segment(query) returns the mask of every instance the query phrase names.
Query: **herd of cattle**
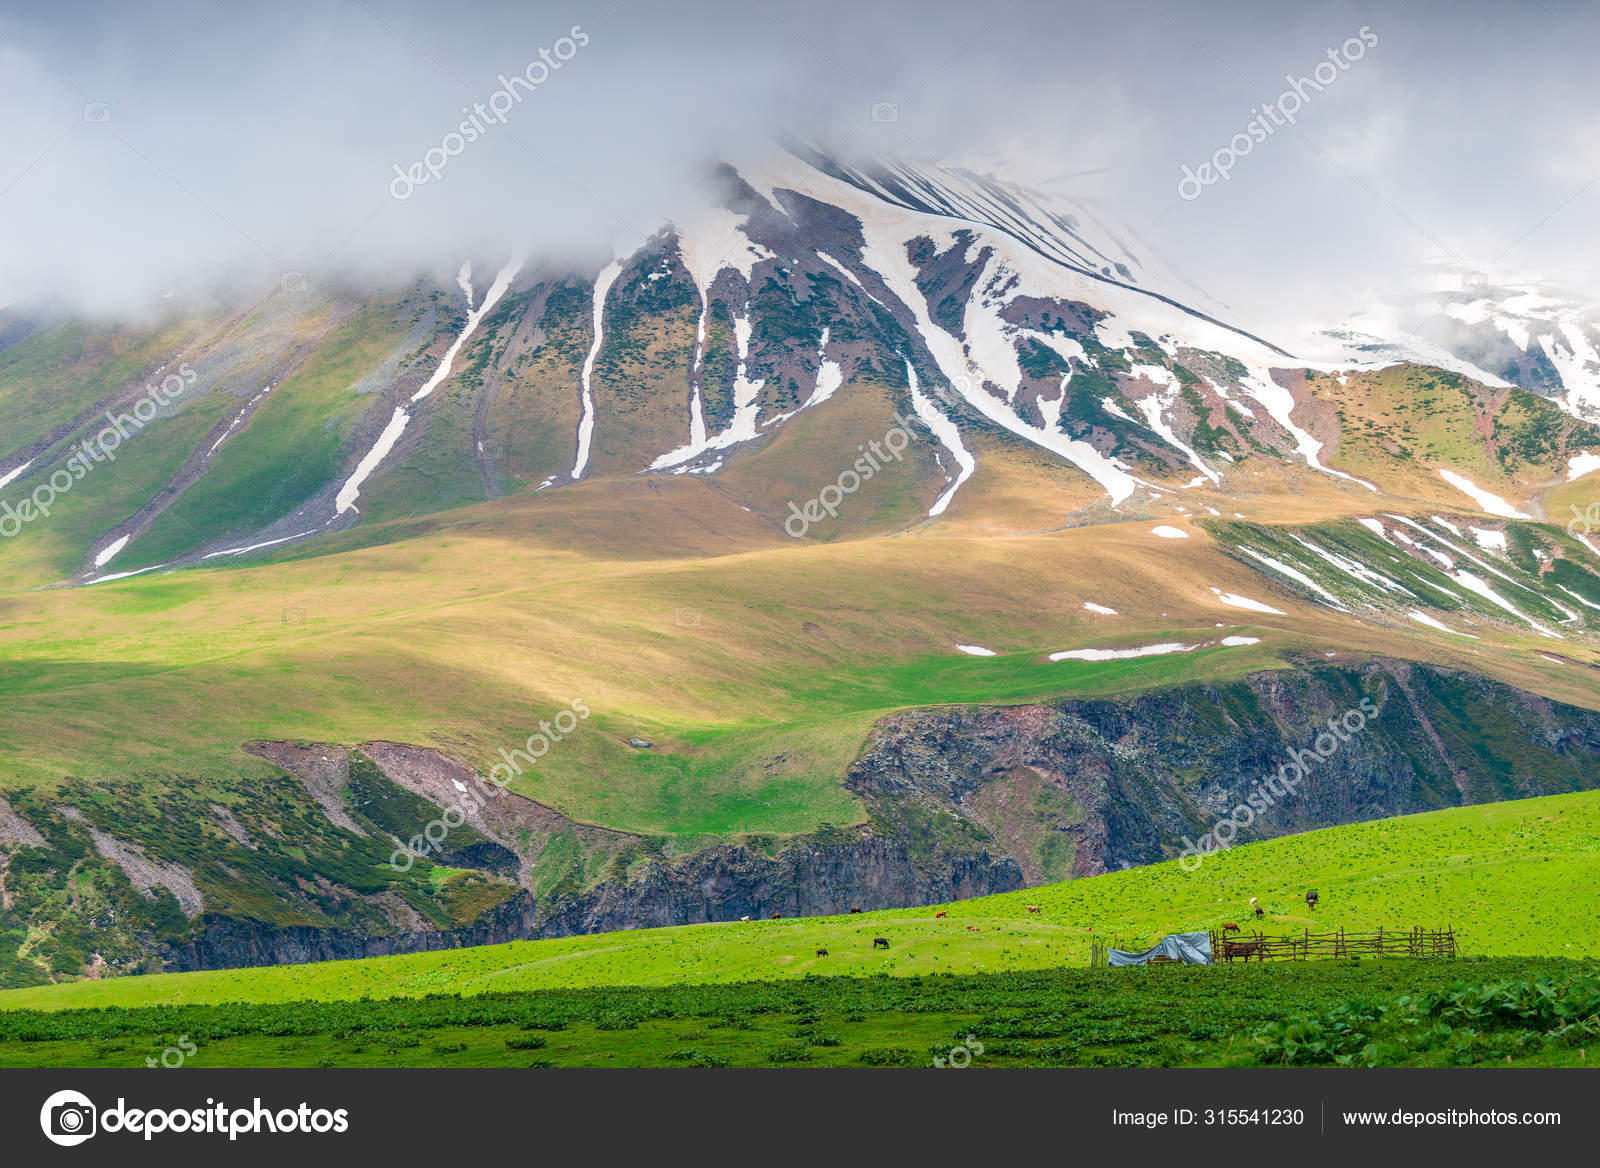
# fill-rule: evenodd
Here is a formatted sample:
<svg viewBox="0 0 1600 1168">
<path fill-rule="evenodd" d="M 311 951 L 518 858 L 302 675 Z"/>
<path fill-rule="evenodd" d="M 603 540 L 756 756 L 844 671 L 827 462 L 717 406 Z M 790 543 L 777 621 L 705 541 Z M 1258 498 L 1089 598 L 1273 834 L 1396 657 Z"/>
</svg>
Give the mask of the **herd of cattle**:
<svg viewBox="0 0 1600 1168">
<path fill-rule="evenodd" d="M 1266 915 L 1265 911 L 1252 895 L 1249 903 L 1258 921 Z M 872 948 L 877 949 L 888 949 L 891 940 L 887 938 L 872 938 Z M 1306 906 L 1314 910 L 1317 905 L 1317 893 L 1310 891 L 1306 896 Z M 1222 927 L 1222 936 L 1240 931 L 1235 923 L 1228 923 Z M 1032 914 L 1042 914 L 1044 907 L 1037 904 L 1028 904 L 1027 909 Z M 933 913 L 935 921 L 942 917 L 949 917 L 949 909 L 940 909 Z M 982 933 L 978 925 L 968 925 L 965 930 L 969 933 Z M 782 920 L 782 912 L 771 912 L 768 916 L 768 920 Z M 819 957 L 827 957 L 827 949 L 818 949 L 815 954 Z M 851 912 L 861 912 L 861 907 L 850 905 Z M 1242 946 L 1247 942 L 1229 942 L 1234 946 Z M 739 920 L 749 920 L 749 917 L 739 917 Z"/>
</svg>

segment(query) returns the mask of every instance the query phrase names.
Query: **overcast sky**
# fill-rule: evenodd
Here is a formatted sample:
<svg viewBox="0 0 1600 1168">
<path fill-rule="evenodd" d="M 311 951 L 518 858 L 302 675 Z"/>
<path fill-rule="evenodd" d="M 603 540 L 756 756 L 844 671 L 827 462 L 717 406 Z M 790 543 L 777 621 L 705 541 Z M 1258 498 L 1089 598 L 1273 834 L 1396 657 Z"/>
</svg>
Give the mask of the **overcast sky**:
<svg viewBox="0 0 1600 1168">
<path fill-rule="evenodd" d="M 0 301 L 56 294 L 94 311 L 137 311 L 168 291 L 274 279 L 283 271 L 454 269 L 463 255 L 496 256 L 515 243 L 582 250 L 670 215 L 695 168 L 709 156 L 745 157 L 786 128 L 823 144 L 971 162 L 1024 182 L 1049 182 L 1097 199 L 1255 329 L 1348 305 L 1440 253 L 1492 271 L 1536 269 L 1593 287 L 1600 256 L 1599 5 L 1575 3 L 1317 3 L 1052 2 L 600 0 L 449 5 L 372 0 L 247 4 L 239 0 L 3 3 L 0 17 Z M 1368 45 L 1300 110 L 1192 201 L 1178 197 L 1183 165 L 1198 168 L 1258 116 L 1260 108 L 1366 28 Z M 402 202 L 389 185 L 501 87 L 496 75 L 522 73 L 547 50 L 537 87 Z"/>
</svg>

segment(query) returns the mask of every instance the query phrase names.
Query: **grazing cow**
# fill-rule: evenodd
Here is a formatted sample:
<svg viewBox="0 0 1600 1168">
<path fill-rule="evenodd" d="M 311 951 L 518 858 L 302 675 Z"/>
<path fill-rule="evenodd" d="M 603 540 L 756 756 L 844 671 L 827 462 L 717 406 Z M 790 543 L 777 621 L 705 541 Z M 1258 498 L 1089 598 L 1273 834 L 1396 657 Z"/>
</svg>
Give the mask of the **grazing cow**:
<svg viewBox="0 0 1600 1168">
<path fill-rule="evenodd" d="M 1265 914 L 1263 908 L 1258 904 L 1254 906 L 1254 912 L 1256 919 L 1263 919 Z"/>
<path fill-rule="evenodd" d="M 888 939 L 883 937 L 875 937 L 872 944 L 873 949 L 886 949 L 890 948 Z"/>
<path fill-rule="evenodd" d="M 934 915 L 935 918 L 944 918 L 948 915 L 946 910 L 937 910 Z"/>
<path fill-rule="evenodd" d="M 820 948 L 816 950 L 816 956 L 823 957 L 828 955 L 828 950 L 825 948 Z"/>
<path fill-rule="evenodd" d="M 1042 910 L 1041 906 L 1035 905 L 1028 905 L 1026 908 L 1028 913 L 1033 914 L 1040 914 Z"/>
<path fill-rule="evenodd" d="M 741 922 L 746 922 L 750 921 L 751 917 L 749 915 L 745 915 L 740 918 Z"/>
<path fill-rule="evenodd" d="M 967 931 L 976 932 L 980 931 L 980 928 L 977 926 L 970 926 L 970 925 L 966 927 Z"/>
<path fill-rule="evenodd" d="M 769 919 L 774 919 L 772 920 L 781 919 L 781 912 L 774 910 L 769 915 Z"/>
<path fill-rule="evenodd" d="M 1309 910 L 1314 910 L 1318 901 L 1318 894 L 1314 889 L 1307 892 L 1305 899 Z"/>
<path fill-rule="evenodd" d="M 857 914 L 862 912 L 862 909 L 858 906 L 853 906 L 848 910 L 852 914 Z"/>
<path fill-rule="evenodd" d="M 1225 923 L 1222 927 L 1222 932 L 1225 934 L 1229 932 L 1240 932 L 1240 926 L 1235 923 Z"/>
</svg>

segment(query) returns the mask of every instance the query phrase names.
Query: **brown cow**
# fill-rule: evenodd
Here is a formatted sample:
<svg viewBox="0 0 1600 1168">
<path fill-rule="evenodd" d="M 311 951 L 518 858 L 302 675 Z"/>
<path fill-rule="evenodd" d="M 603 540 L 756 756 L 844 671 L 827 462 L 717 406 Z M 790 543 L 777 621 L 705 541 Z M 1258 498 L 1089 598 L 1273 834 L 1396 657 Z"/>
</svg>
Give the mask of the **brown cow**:
<svg viewBox="0 0 1600 1168">
<path fill-rule="evenodd" d="M 1222 926 L 1222 932 L 1225 934 L 1229 932 L 1240 932 L 1240 926 L 1234 923 L 1227 923 Z"/>
<path fill-rule="evenodd" d="M 1040 914 L 1042 910 L 1041 906 L 1035 905 L 1026 906 L 1028 914 Z"/>
<path fill-rule="evenodd" d="M 862 913 L 862 909 L 858 906 L 853 906 L 848 910 L 852 914 Z"/>
<path fill-rule="evenodd" d="M 967 931 L 976 932 L 980 931 L 980 928 L 977 926 L 970 926 L 970 925 L 966 927 Z"/>
<path fill-rule="evenodd" d="M 774 920 L 781 919 L 782 914 L 778 911 L 774 910 L 769 914 L 769 918 Z"/>
<path fill-rule="evenodd" d="M 944 918 L 948 915 L 946 910 L 937 910 L 934 915 L 935 918 Z"/>
</svg>

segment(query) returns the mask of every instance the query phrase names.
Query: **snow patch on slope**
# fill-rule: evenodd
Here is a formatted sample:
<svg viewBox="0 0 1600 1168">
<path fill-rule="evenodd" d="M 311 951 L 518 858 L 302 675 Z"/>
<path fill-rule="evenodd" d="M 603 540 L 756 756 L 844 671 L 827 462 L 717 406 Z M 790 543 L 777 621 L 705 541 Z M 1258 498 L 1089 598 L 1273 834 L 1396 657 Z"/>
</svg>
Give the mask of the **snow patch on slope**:
<svg viewBox="0 0 1600 1168">
<path fill-rule="evenodd" d="M 569 477 L 573 480 L 579 479 L 585 471 L 589 459 L 595 422 L 595 413 L 592 389 L 592 372 L 603 342 L 603 313 L 606 296 L 620 273 L 622 265 L 620 260 L 614 260 L 598 274 L 593 293 L 592 322 L 593 340 L 580 374 L 581 412 L 577 435 L 577 449 L 575 463 Z"/>
<path fill-rule="evenodd" d="M 226 549 L 206 554 L 202 559 L 210 559 L 225 556 L 232 556 L 241 555 L 249 552 L 290 542 L 316 533 L 316 528 L 297 534 L 234 548 Z"/>
<path fill-rule="evenodd" d="M 929 509 L 928 516 L 933 517 L 943 513 L 959 488 L 973 473 L 976 467 L 976 459 L 963 444 L 959 427 L 938 409 L 930 397 L 922 392 L 910 360 L 906 359 L 906 370 L 914 412 L 949 452 L 959 468 L 958 472 L 947 488 Z"/>
<path fill-rule="evenodd" d="M 1258 552 L 1248 546 L 1240 545 L 1238 550 L 1261 563 L 1268 568 L 1300 584 L 1321 597 L 1332 607 L 1341 611 L 1348 611 L 1338 598 L 1300 570 L 1277 559 Z"/>
<path fill-rule="evenodd" d="M 413 405 L 429 395 L 449 375 L 454 359 L 482 320 L 504 293 L 522 265 L 522 257 L 512 258 L 496 275 L 481 305 L 474 309 L 470 264 L 463 264 L 458 274 L 458 283 L 466 296 L 468 311 L 463 329 L 446 352 L 434 374 L 409 400 Z M 388 424 L 338 492 L 335 501 L 335 518 L 354 508 L 361 486 L 393 448 L 408 425 L 411 415 L 407 406 L 400 406 L 395 409 Z"/>
<path fill-rule="evenodd" d="M 1203 462 L 1192 448 L 1180 440 L 1166 420 L 1165 414 L 1176 402 L 1180 388 L 1176 376 L 1163 366 L 1141 364 L 1132 366 L 1132 373 L 1164 389 L 1134 402 L 1149 426 L 1169 444 L 1181 452 L 1192 465 L 1213 482 L 1221 484 L 1221 476 Z"/>
<path fill-rule="evenodd" d="M 1456 571 L 1450 576 L 1454 581 L 1515 616 L 1529 625 L 1543 636 L 1561 640 L 1559 634 L 1547 628 L 1520 611 L 1510 602 L 1493 590 L 1486 581 L 1471 573 L 1464 571 Z"/>
<path fill-rule="evenodd" d="M 1585 452 L 1569 457 L 1568 464 L 1567 481 L 1572 481 L 1600 468 L 1600 453 L 1590 452 Z M 4 480 L 0 480 L 0 486 L 4 486 Z"/>
<path fill-rule="evenodd" d="M 1221 603 L 1233 607 L 1265 614 L 1278 615 L 1285 615 L 1282 611 L 1263 603 L 1241 595 L 1230 592 L 1224 592 L 1215 587 L 1211 587 L 1211 591 Z"/>
<path fill-rule="evenodd" d="M 1474 639 L 1480 639 L 1473 635 L 1451 629 L 1436 619 L 1418 610 L 1411 610 L 1408 614 L 1411 619 L 1430 628 L 1453 635 Z"/>
<path fill-rule="evenodd" d="M 1219 645 L 1227 647 L 1239 647 L 1260 643 L 1260 638 L 1232 635 L 1214 641 L 1191 644 L 1179 642 L 1168 642 L 1128 649 L 1080 649 L 1056 652 L 1048 655 L 1049 661 L 1077 660 L 1093 662 L 1124 660 L 1191 652 L 1204 648 L 1211 648 Z"/>
<path fill-rule="evenodd" d="M 96 569 L 102 567 L 117 555 L 128 544 L 130 536 L 124 535 L 106 546 L 95 555 L 93 565 Z"/>
<path fill-rule="evenodd" d="M 1470 480 L 1454 471 L 1441 467 L 1438 472 L 1444 480 L 1473 499 L 1482 511 L 1506 518 L 1521 519 L 1532 519 L 1531 515 L 1518 510 L 1502 498 L 1478 487 Z"/>
<path fill-rule="evenodd" d="M 1470 526 L 1469 529 L 1475 542 L 1484 550 L 1505 555 L 1508 549 L 1506 532 Z"/>
<path fill-rule="evenodd" d="M 22 475 L 32 464 L 34 460 L 30 459 L 4 475 L 0 477 L 0 489 L 2 489 Z"/>
<path fill-rule="evenodd" d="M 1292 420 L 1292 413 L 1295 403 L 1292 392 L 1278 385 L 1265 368 L 1251 367 L 1247 375 L 1240 379 L 1242 386 L 1295 441 L 1297 451 L 1310 467 L 1358 484 L 1376 493 L 1378 489 L 1375 484 L 1326 466 L 1319 459 L 1322 443 Z"/>
<path fill-rule="evenodd" d="M 715 435 L 665 453 L 654 460 L 649 469 L 658 470 L 680 465 L 711 451 L 724 449 L 758 437 L 759 395 L 766 379 L 752 380 L 747 375 L 749 345 L 753 330 L 747 302 L 743 315 L 734 318 L 735 337 L 738 361 L 733 390 L 734 414 L 726 429 Z M 718 467 L 705 468 L 708 474 Z"/>
</svg>

